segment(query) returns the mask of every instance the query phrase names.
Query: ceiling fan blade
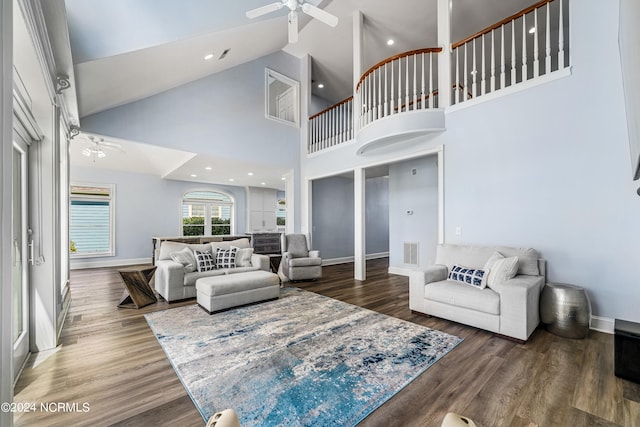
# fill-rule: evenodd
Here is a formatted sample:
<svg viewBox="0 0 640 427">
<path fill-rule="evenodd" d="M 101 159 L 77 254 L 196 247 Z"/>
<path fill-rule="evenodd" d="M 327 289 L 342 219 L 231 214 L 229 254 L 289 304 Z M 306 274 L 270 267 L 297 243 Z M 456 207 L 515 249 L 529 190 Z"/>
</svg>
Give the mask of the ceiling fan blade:
<svg viewBox="0 0 640 427">
<path fill-rule="evenodd" d="M 293 10 L 289 12 L 288 19 L 288 39 L 289 43 L 296 43 L 298 40 L 298 22 L 297 11 Z"/>
<path fill-rule="evenodd" d="M 261 16 L 281 9 L 285 4 L 281 2 L 276 2 L 254 9 L 250 10 L 246 12 L 246 18 L 253 19 Z"/>
<path fill-rule="evenodd" d="M 332 27 L 335 27 L 338 23 L 338 18 L 335 16 L 311 4 L 307 3 L 303 3 L 301 7 L 303 12 L 307 14 Z"/>
</svg>

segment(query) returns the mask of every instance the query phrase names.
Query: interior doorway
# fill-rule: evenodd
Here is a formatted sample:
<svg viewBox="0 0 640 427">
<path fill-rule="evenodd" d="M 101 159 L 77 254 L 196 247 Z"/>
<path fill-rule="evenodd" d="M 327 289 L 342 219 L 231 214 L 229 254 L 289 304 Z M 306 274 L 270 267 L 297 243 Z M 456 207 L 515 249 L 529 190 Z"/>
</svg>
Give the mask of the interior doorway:
<svg viewBox="0 0 640 427">
<path fill-rule="evenodd" d="M 14 134 L 13 151 L 12 208 L 12 291 L 13 317 L 13 339 L 14 343 L 13 352 L 14 382 L 17 378 L 29 354 L 30 342 L 30 311 L 29 250 L 31 246 L 30 233 L 28 222 L 29 215 L 28 200 L 28 165 L 29 145 L 19 136 Z"/>
</svg>

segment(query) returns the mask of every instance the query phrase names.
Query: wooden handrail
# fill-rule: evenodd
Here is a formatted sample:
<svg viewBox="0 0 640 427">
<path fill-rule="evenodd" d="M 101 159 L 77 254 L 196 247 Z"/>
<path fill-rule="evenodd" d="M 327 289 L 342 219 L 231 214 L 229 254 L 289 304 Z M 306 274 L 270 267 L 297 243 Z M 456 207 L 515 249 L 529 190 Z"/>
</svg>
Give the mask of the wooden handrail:
<svg viewBox="0 0 640 427">
<path fill-rule="evenodd" d="M 358 90 L 361 84 L 366 77 L 374 71 L 379 68 L 388 63 L 393 61 L 407 56 L 419 54 L 424 53 L 438 53 L 442 52 L 442 48 L 438 47 L 436 48 L 426 48 L 414 50 L 402 53 L 396 55 L 381 61 L 370 68 L 362 75 L 356 87 L 356 91 Z"/>
<path fill-rule="evenodd" d="M 311 116 L 310 116 L 308 120 L 311 120 L 343 104 L 353 100 L 353 96 L 351 96 L 347 98 L 315 114 Z"/>
<path fill-rule="evenodd" d="M 542 0 L 535 4 L 524 9 L 519 12 L 508 17 L 482 30 L 475 34 L 455 43 L 451 46 L 453 50 L 463 45 L 494 30 L 499 28 L 504 25 L 541 7 L 548 3 L 549 3 L 555 0 Z"/>
</svg>

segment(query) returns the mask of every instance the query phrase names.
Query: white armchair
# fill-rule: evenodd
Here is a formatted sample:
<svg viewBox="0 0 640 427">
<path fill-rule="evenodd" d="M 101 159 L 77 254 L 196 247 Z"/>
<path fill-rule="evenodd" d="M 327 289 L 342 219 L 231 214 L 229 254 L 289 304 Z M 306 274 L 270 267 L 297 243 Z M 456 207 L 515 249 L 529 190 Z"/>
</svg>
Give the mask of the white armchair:
<svg viewBox="0 0 640 427">
<path fill-rule="evenodd" d="M 309 243 L 306 235 L 302 234 L 281 234 L 281 243 L 282 257 L 281 266 L 283 274 L 291 281 L 318 279 L 322 277 L 322 261 L 318 250 L 309 250 Z"/>
</svg>

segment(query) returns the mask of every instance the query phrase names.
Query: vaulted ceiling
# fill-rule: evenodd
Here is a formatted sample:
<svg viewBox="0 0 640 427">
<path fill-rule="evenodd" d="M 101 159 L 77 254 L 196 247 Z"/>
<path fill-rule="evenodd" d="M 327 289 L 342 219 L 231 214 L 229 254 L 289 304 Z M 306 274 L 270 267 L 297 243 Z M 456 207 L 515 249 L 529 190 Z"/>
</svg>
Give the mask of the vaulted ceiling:
<svg viewBox="0 0 640 427">
<path fill-rule="evenodd" d="M 364 14 L 363 56 L 365 69 L 383 59 L 408 50 L 437 46 L 436 0 L 306 0 L 339 18 L 339 24 L 334 28 L 300 14 L 298 43 L 289 44 L 287 37 L 287 7 L 254 20 L 246 18 L 245 11 L 271 3 L 276 0 L 65 0 L 80 118 L 145 98 L 281 50 L 298 57 L 309 54 L 312 59 L 312 81 L 324 83 L 323 90 L 313 86 L 314 93 L 331 103 L 339 101 L 351 95 L 353 82 L 353 15 L 358 10 Z M 72 150 L 71 164 L 126 170 L 126 163 L 149 164 L 149 172 L 176 179 L 190 179 L 193 164 L 209 164 L 212 160 L 196 153 L 159 151 L 157 156 L 149 151 L 152 147 L 140 146 L 133 142 L 118 140 L 127 153 L 126 162 L 121 155 L 115 154 L 95 164 L 80 155 L 78 150 Z M 532 0 L 452 0 L 452 41 L 460 40 L 532 4 Z M 235 168 L 256 169 L 260 165 L 228 165 Z M 278 180 L 283 171 L 272 171 L 272 180 Z M 176 158 L 182 159 L 182 166 L 175 167 Z M 204 61 L 204 56 L 211 53 L 214 58 Z M 393 39 L 396 43 L 388 47 L 387 39 Z M 247 181 L 237 185 L 260 185 Z M 158 165 L 152 165 L 155 159 L 160 159 Z"/>
</svg>

